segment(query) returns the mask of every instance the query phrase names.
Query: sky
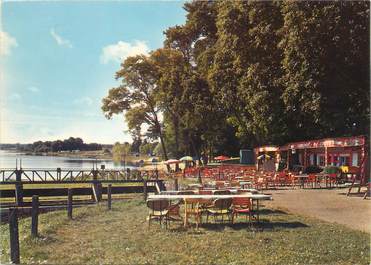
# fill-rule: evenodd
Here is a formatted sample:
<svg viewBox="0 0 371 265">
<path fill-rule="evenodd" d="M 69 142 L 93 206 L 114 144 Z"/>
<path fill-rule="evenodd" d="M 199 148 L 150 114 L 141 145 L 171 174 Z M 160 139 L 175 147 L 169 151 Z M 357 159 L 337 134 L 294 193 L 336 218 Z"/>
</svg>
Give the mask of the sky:
<svg viewBox="0 0 371 265">
<path fill-rule="evenodd" d="M 185 24 L 185 12 L 181 1 L 43 1 L 0 1 L 0 143 L 30 143 L 37 141 L 64 139 L 71 137 L 81 137 L 86 143 L 95 142 L 109 144 L 131 140 L 122 114 L 108 121 L 101 110 L 101 99 L 108 94 L 109 89 L 119 84 L 113 77 L 120 66 L 120 61 L 129 56 L 147 53 L 162 46 L 164 39 L 163 31 L 172 26 Z"/>
</svg>

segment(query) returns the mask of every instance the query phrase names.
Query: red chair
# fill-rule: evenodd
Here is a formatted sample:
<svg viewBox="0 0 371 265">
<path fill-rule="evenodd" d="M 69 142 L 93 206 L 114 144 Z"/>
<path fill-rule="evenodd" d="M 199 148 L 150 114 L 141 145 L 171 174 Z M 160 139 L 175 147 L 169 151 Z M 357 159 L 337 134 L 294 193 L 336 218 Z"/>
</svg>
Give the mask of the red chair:
<svg viewBox="0 0 371 265">
<path fill-rule="evenodd" d="M 328 183 L 330 184 L 330 188 L 333 184 L 335 186 L 337 184 L 338 180 L 338 174 L 336 173 L 331 173 L 333 174 L 328 174 Z"/>
<path fill-rule="evenodd" d="M 317 178 L 315 174 L 310 174 L 308 175 L 307 184 L 311 184 L 312 188 L 316 187 L 314 186 L 317 185 Z"/>
<path fill-rule="evenodd" d="M 233 200 L 232 205 L 233 203 L 232 210 L 232 223 L 234 223 L 234 218 L 238 216 L 239 215 L 246 215 L 246 221 L 248 216 L 249 218 L 248 220 L 250 224 L 251 222 L 252 210 L 252 206 L 251 199 L 249 198 L 233 198 Z"/>
<path fill-rule="evenodd" d="M 212 190 L 199 190 L 198 194 L 199 193 L 201 195 L 212 195 L 213 194 Z"/>
<path fill-rule="evenodd" d="M 287 184 L 287 176 L 286 172 L 278 172 L 277 174 L 276 172 L 274 179 L 275 185 L 279 185 L 282 186 Z"/>
</svg>

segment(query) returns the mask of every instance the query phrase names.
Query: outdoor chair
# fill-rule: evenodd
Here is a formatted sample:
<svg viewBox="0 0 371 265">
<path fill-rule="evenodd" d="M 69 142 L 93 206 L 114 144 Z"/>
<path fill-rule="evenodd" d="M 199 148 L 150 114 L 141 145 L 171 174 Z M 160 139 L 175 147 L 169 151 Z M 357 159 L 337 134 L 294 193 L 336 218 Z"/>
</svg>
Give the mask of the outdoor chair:
<svg viewBox="0 0 371 265">
<path fill-rule="evenodd" d="M 216 181 L 215 183 L 216 189 L 220 189 L 225 187 L 225 182 L 223 181 Z"/>
<path fill-rule="evenodd" d="M 267 189 L 268 185 L 268 183 L 265 177 L 257 177 L 254 182 L 255 182 L 255 188 L 259 190 L 263 189 L 263 188 Z"/>
<path fill-rule="evenodd" d="M 181 217 L 179 213 L 179 203 L 173 204 L 171 204 L 171 202 L 167 200 L 148 200 L 147 202 L 147 206 L 150 210 L 148 216 L 149 228 L 152 220 L 156 220 L 159 221 L 161 227 L 164 222 L 167 230 L 169 224 L 170 227 L 170 221 L 173 220 L 181 220 Z"/>
<path fill-rule="evenodd" d="M 275 185 L 276 186 L 280 185 L 281 186 L 286 185 L 287 183 L 287 176 L 286 172 L 279 172 L 277 173 L 276 173 L 274 177 Z"/>
<path fill-rule="evenodd" d="M 176 194 L 181 195 L 193 195 L 196 193 L 192 190 L 183 190 L 185 191 L 180 191 Z"/>
<path fill-rule="evenodd" d="M 221 216 L 222 224 L 224 221 L 224 216 L 227 216 L 229 221 L 230 222 L 232 218 L 232 211 L 231 207 L 232 203 L 233 200 L 230 198 L 226 199 L 216 199 L 213 203 L 212 207 L 206 208 L 207 218 L 206 222 L 208 222 L 209 216 L 213 216 L 214 218 L 214 222 L 216 223 L 218 215 L 219 216 Z"/>
<path fill-rule="evenodd" d="M 239 181 L 233 180 L 235 181 L 231 181 L 230 184 L 231 187 L 240 187 Z"/>
<path fill-rule="evenodd" d="M 307 184 L 311 184 L 312 188 L 314 188 L 318 183 L 318 179 L 315 174 L 310 174 L 309 173 L 308 178 L 306 182 Z"/>
<path fill-rule="evenodd" d="M 214 193 L 212 194 L 217 195 L 228 195 L 232 193 L 228 190 L 216 190 L 212 192 Z"/>
<path fill-rule="evenodd" d="M 233 198 L 233 204 L 232 208 L 233 210 L 232 219 L 232 223 L 234 223 L 235 218 L 239 217 L 237 216 L 240 215 L 246 215 L 246 221 L 248 217 L 248 222 L 251 223 L 252 211 L 252 206 L 251 199 L 249 198 Z"/>
<path fill-rule="evenodd" d="M 197 229 L 202 222 L 202 215 L 205 210 L 206 209 L 202 206 L 205 205 L 206 205 L 210 203 L 210 200 L 200 199 L 186 199 L 185 202 L 185 214 L 186 214 L 185 218 L 188 220 L 189 217 L 192 216 L 195 218 L 196 223 L 196 227 Z"/>
<path fill-rule="evenodd" d="M 198 194 L 199 193 L 201 195 L 212 195 L 213 193 L 213 191 L 211 190 L 199 190 Z"/>
<path fill-rule="evenodd" d="M 335 173 L 330 173 L 332 174 L 328 174 L 328 180 L 330 187 L 333 186 L 337 185 L 339 181 L 340 177 L 341 174 Z"/>
<path fill-rule="evenodd" d="M 194 195 L 195 193 L 195 191 L 189 190 L 183 190 L 185 191 L 180 191 L 176 194 L 179 195 Z M 181 198 L 179 201 L 179 204 L 183 204 L 184 202 Z"/>
</svg>

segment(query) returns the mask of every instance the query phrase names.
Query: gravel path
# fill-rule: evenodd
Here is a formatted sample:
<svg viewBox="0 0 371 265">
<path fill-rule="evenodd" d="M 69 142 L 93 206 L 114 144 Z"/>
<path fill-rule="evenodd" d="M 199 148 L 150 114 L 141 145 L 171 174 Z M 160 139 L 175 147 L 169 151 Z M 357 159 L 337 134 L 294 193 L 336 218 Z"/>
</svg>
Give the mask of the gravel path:
<svg viewBox="0 0 371 265">
<path fill-rule="evenodd" d="M 331 222 L 342 224 L 351 228 L 371 233 L 371 200 L 369 199 L 364 200 L 361 196 L 346 196 L 347 189 L 335 189 L 331 190 L 323 189 L 302 189 L 286 190 L 281 190 L 266 191 L 273 194 L 273 201 L 266 203 L 267 207 L 269 205 L 275 208 L 283 209 L 296 214 L 308 216 Z"/>
</svg>

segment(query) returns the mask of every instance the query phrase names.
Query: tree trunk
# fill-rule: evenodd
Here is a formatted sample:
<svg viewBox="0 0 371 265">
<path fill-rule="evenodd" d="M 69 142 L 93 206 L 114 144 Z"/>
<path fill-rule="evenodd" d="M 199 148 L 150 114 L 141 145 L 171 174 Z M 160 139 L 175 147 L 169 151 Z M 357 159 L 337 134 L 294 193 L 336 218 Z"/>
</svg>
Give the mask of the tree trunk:
<svg viewBox="0 0 371 265">
<path fill-rule="evenodd" d="M 159 136 L 164 157 L 165 160 L 168 160 L 168 157 L 166 148 L 162 132 L 160 124 L 158 123 L 157 125 L 159 129 Z M 167 167 L 168 172 L 170 171 L 170 167 L 168 164 Z"/>
<path fill-rule="evenodd" d="M 174 158 L 178 159 L 180 158 L 179 155 L 179 127 L 178 122 L 176 118 L 174 118 L 173 121 L 175 137 L 175 155 L 176 157 Z M 178 171 L 180 170 L 179 168 L 179 164 L 176 164 L 176 170 L 174 171 Z"/>
</svg>

